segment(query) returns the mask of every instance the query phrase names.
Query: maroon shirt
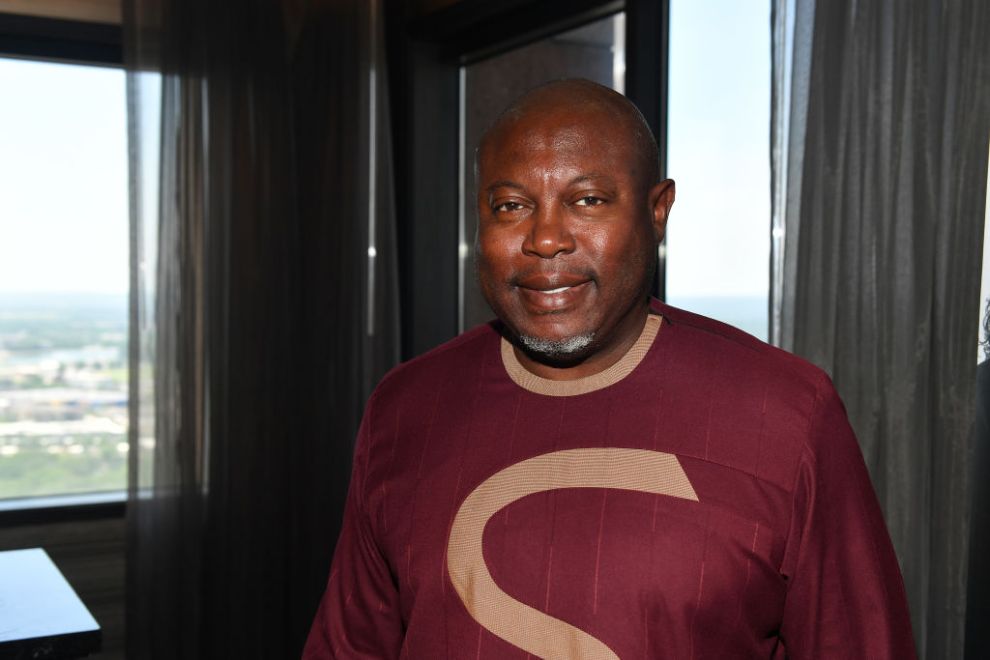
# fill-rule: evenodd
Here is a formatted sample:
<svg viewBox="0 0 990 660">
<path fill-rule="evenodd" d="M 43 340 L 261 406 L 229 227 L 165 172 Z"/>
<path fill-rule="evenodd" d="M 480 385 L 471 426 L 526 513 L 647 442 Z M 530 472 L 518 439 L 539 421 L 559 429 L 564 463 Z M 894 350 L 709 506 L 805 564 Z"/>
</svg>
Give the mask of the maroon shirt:
<svg viewBox="0 0 990 660">
<path fill-rule="evenodd" d="M 520 378 L 519 365 L 504 355 L 497 324 L 481 326 L 389 373 L 369 400 L 358 440 L 344 524 L 326 591 L 304 651 L 303 658 L 694 658 L 913 658 L 914 650 L 902 580 L 874 492 L 842 405 L 828 378 L 817 368 L 721 323 L 654 302 L 664 321 L 653 342 L 647 337 L 609 380 L 585 383 L 586 393 L 548 392 L 549 380 Z"/>
</svg>

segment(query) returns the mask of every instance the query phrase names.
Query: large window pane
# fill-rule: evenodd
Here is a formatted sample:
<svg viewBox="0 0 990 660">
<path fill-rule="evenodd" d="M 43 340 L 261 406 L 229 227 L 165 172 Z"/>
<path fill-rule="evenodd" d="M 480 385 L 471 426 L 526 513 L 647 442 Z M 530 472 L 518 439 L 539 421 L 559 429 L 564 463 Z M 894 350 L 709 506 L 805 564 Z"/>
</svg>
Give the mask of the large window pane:
<svg viewBox="0 0 990 660">
<path fill-rule="evenodd" d="M 670 36 L 668 146 L 668 174 L 677 182 L 677 197 L 668 226 L 666 286 L 667 302 L 728 322 L 766 340 L 768 332 L 770 205 L 769 126 L 770 122 L 770 8 L 768 0 L 741 2 L 733 0 L 670 0 Z"/>
<path fill-rule="evenodd" d="M 0 498 L 61 494 L 126 488 L 128 224 L 125 76 L 120 69 L 0 59 L 0 215 Z"/>
</svg>

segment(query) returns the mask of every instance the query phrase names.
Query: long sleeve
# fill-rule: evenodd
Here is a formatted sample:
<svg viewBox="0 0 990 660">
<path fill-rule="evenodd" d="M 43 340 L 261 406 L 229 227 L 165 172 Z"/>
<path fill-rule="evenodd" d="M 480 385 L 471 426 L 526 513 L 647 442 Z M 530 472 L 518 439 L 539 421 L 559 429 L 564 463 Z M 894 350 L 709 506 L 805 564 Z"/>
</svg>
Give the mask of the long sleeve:
<svg viewBox="0 0 990 660">
<path fill-rule="evenodd" d="M 309 634 L 302 656 L 304 660 L 373 658 L 377 660 L 398 658 L 402 643 L 402 627 L 398 604 L 398 595 L 391 573 L 375 539 L 372 522 L 366 509 L 367 466 L 370 449 L 371 403 L 369 403 L 359 434 L 347 499 L 342 530 L 337 544 L 327 587 Z"/>
<path fill-rule="evenodd" d="M 904 588 L 896 557 L 860 451 L 841 402 L 828 379 L 823 377 L 810 427 L 809 440 L 795 483 L 792 521 L 782 568 L 788 587 L 780 635 L 787 658 L 836 658 L 907 659 L 916 657 Z"/>
</svg>

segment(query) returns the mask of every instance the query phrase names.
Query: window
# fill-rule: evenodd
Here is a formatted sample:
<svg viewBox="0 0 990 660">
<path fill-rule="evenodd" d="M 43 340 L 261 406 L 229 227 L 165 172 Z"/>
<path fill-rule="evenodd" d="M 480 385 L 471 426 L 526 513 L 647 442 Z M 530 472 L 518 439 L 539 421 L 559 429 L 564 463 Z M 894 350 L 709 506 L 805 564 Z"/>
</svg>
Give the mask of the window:
<svg viewBox="0 0 990 660">
<path fill-rule="evenodd" d="M 670 52 L 668 106 L 668 175 L 677 182 L 677 196 L 668 226 L 666 245 L 666 298 L 671 304 L 725 321 L 765 340 L 768 335 L 770 220 L 770 171 L 769 152 L 770 102 L 770 7 L 768 1 L 738 3 L 728 0 L 671 0 L 670 5 Z"/>
<path fill-rule="evenodd" d="M 127 434 L 128 209 L 125 77 L 121 69 L 0 58 L 0 87 L 5 91 L 0 110 L 0 434 L 0 499 L 113 490 L 126 488 Z"/>
</svg>

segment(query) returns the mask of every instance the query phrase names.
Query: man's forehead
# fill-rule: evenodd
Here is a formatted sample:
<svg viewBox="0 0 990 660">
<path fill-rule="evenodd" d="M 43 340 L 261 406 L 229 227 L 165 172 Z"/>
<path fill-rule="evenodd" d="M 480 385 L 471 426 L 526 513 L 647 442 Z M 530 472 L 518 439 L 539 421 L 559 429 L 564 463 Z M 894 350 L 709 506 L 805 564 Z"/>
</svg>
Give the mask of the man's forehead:
<svg viewBox="0 0 990 660">
<path fill-rule="evenodd" d="M 479 155 L 497 159 L 506 156 L 517 158 L 537 158 L 550 155 L 585 155 L 591 151 L 598 159 L 608 160 L 617 149 L 630 148 L 635 137 L 619 123 L 597 113 L 582 112 L 548 113 L 534 112 L 496 127 L 487 134 L 480 147 Z"/>
<path fill-rule="evenodd" d="M 593 123 L 586 121 L 564 121 L 556 122 L 548 120 L 522 124 L 517 124 L 492 134 L 488 143 L 494 151 L 509 150 L 541 150 L 564 151 L 585 147 L 589 144 L 600 140 L 603 136 L 602 131 L 597 129 Z"/>
</svg>

